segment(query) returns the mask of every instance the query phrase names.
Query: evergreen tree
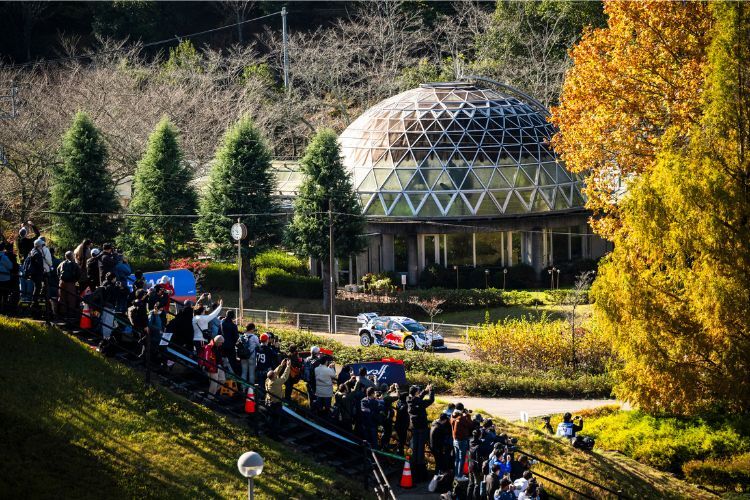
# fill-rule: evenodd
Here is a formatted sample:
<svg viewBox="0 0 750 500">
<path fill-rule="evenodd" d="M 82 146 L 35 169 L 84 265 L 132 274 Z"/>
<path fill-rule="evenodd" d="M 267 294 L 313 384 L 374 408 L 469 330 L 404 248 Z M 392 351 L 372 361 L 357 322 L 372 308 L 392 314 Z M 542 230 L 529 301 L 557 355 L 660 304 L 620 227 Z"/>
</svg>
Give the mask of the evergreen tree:
<svg viewBox="0 0 750 500">
<path fill-rule="evenodd" d="M 63 137 L 61 152 L 61 164 L 53 170 L 51 185 L 50 207 L 52 211 L 67 212 L 113 213 L 120 210 L 112 178 L 106 168 L 107 158 L 107 150 L 100 133 L 85 112 L 78 112 L 75 116 L 72 124 Z M 84 215 L 60 215 L 52 217 L 55 223 L 53 234 L 56 242 L 62 249 L 72 249 L 84 239 L 89 238 L 98 243 L 102 243 L 114 237 L 117 231 L 117 223 L 110 216 Z"/>
<path fill-rule="evenodd" d="M 236 244 L 230 234 L 230 226 L 238 220 L 228 214 L 279 214 L 279 209 L 272 196 L 275 180 L 271 172 L 271 154 L 260 132 L 250 118 L 243 118 L 227 129 L 222 142 L 216 152 L 214 164 L 211 169 L 209 183 L 201 200 L 199 212 L 200 217 L 195 226 L 196 235 L 213 255 L 223 258 L 232 257 L 236 251 Z M 240 218 L 248 230 L 248 238 L 243 244 L 243 269 L 250 271 L 250 257 L 247 245 L 248 241 L 255 241 L 254 248 L 258 250 L 279 242 L 281 231 L 281 219 L 276 215 L 262 215 Z M 247 272 L 242 275 L 247 278 L 243 284 L 245 296 L 249 298 L 251 273 Z"/>
<path fill-rule="evenodd" d="M 134 179 L 134 193 L 128 211 L 135 214 L 156 214 L 155 218 L 132 216 L 127 218 L 125 231 L 120 240 L 120 244 L 136 255 L 153 256 L 169 261 L 173 255 L 179 253 L 192 238 L 193 234 L 189 219 L 181 217 L 170 217 L 166 215 L 195 215 L 197 204 L 197 196 L 192 181 L 192 173 L 182 160 L 182 155 L 178 141 L 178 132 L 168 119 L 164 118 L 158 124 L 149 138 L 146 151 L 136 168 Z"/>
<path fill-rule="evenodd" d="M 750 7 L 742 2 L 710 3 L 715 22 L 708 54 L 708 69 L 701 97 L 702 116 L 686 136 L 679 122 L 666 131 L 654 166 L 631 185 L 621 205 L 622 225 L 615 238 L 615 250 L 602 266 L 594 288 L 597 323 L 611 334 L 622 362 L 616 394 L 649 411 L 692 414 L 704 411 L 750 412 L 750 203 Z"/>
<path fill-rule="evenodd" d="M 301 161 L 301 166 L 304 177 L 294 207 L 294 216 L 287 230 L 287 240 L 290 248 L 321 260 L 324 273 L 324 304 L 328 299 L 328 285 L 329 225 L 328 221 L 329 199 L 332 204 L 334 235 L 334 249 L 336 257 L 343 258 L 363 250 L 365 246 L 364 233 L 364 219 L 349 177 L 343 166 L 337 136 L 332 130 L 326 129 L 317 133 L 309 144 Z"/>
</svg>

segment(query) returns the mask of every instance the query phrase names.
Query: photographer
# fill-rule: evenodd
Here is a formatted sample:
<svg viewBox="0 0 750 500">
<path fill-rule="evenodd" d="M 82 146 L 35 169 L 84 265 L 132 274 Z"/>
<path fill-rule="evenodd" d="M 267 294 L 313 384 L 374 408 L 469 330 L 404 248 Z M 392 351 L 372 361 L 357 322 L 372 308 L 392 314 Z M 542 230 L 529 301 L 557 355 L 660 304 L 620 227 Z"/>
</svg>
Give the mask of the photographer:
<svg viewBox="0 0 750 500">
<path fill-rule="evenodd" d="M 558 423 L 556 436 L 571 439 L 575 437 L 576 433 L 580 432 L 583 428 L 583 419 L 579 416 L 572 418 L 571 412 L 566 412 L 563 417 L 563 422 Z"/>
</svg>

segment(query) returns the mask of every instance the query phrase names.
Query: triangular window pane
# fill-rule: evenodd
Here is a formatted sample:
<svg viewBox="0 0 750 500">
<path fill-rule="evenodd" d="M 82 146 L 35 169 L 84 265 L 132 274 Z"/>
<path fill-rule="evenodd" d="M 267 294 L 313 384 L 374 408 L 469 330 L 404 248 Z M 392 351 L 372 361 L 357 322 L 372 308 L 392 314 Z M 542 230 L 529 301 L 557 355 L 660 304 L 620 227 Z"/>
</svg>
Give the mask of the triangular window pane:
<svg viewBox="0 0 750 500">
<path fill-rule="evenodd" d="M 385 211 L 379 197 L 375 196 L 366 211 L 366 215 L 373 216 L 380 216 L 385 215 Z"/>
<path fill-rule="evenodd" d="M 479 181 L 474 172 L 475 171 L 470 171 L 465 178 L 463 183 L 459 189 L 466 190 L 480 190 L 486 187 Z"/>
<path fill-rule="evenodd" d="M 374 196 L 371 192 L 366 194 L 360 194 L 358 195 L 360 203 L 363 213 L 365 212 L 368 207 L 368 204 L 373 197 Z M 379 200 L 375 202 L 379 203 Z"/>
<path fill-rule="evenodd" d="M 374 168 L 373 171 L 378 188 L 380 188 L 394 171 L 392 169 L 388 169 Z"/>
<path fill-rule="evenodd" d="M 393 191 L 401 191 L 402 187 L 399 182 L 398 177 L 395 171 L 385 180 L 381 187 L 382 190 Z"/>
<path fill-rule="evenodd" d="M 554 177 L 555 170 L 554 169 L 554 164 L 544 164 L 539 171 L 539 175 L 538 184 L 542 186 L 549 186 L 557 184 Z"/>
<path fill-rule="evenodd" d="M 438 217 L 443 215 L 441 210 L 436 203 L 433 197 L 429 196 L 425 201 L 420 210 L 417 217 Z"/>
<path fill-rule="evenodd" d="M 411 178 L 417 170 L 414 169 L 396 169 L 395 173 L 397 175 L 401 185 L 406 186 L 408 185 Z"/>
<path fill-rule="evenodd" d="M 497 191 L 489 191 L 490 194 L 494 199 L 497 205 L 502 209 L 505 206 L 507 198 L 512 195 L 512 191 L 508 190 L 499 190 Z"/>
<path fill-rule="evenodd" d="M 575 207 L 581 206 L 581 207 L 585 205 L 585 201 L 581 193 L 580 192 L 578 187 L 574 187 L 573 190 L 572 205 Z"/>
<path fill-rule="evenodd" d="M 558 191 L 554 201 L 554 210 L 566 210 L 571 208 L 569 201 L 563 194 L 562 188 L 558 188 L 557 192 Z"/>
<path fill-rule="evenodd" d="M 526 207 L 530 209 L 532 205 L 534 194 L 534 189 L 520 189 L 515 191 L 523 201 Z"/>
<path fill-rule="evenodd" d="M 429 195 L 429 193 L 405 193 L 405 195 L 408 199 L 412 207 L 415 214 L 418 214 L 421 208 L 421 206 Z"/>
<path fill-rule="evenodd" d="M 374 174 L 371 170 L 356 190 L 361 191 L 373 191 L 377 190 L 377 185 Z"/>
<path fill-rule="evenodd" d="M 526 213 L 528 210 L 516 192 L 512 192 L 508 200 L 504 213 L 507 214 L 517 214 Z"/>
<path fill-rule="evenodd" d="M 436 183 L 431 187 L 435 190 L 455 190 L 456 188 L 454 184 L 448 171 L 444 170 L 439 177 Z"/>
<path fill-rule="evenodd" d="M 411 150 L 409 150 L 400 160 L 396 165 L 396 168 L 401 168 L 416 167 L 416 162 L 414 158 Z"/>
<path fill-rule="evenodd" d="M 501 212 L 489 194 L 485 194 L 476 210 L 476 216 L 490 216 L 499 214 Z"/>
<path fill-rule="evenodd" d="M 490 178 L 492 177 L 492 173 L 496 170 L 493 168 L 473 168 L 473 174 L 477 177 L 484 187 L 488 187 L 490 182 Z"/>
<path fill-rule="evenodd" d="M 386 210 L 386 214 L 389 214 L 391 208 L 394 206 L 395 202 L 400 195 L 400 193 L 380 193 L 380 196 L 383 202 L 383 204 Z"/>
<path fill-rule="evenodd" d="M 417 171 L 408 184 L 406 188 L 407 190 L 414 191 L 427 190 L 428 186 L 419 170 Z"/>
<path fill-rule="evenodd" d="M 538 165 L 524 165 L 520 168 L 526 173 L 528 177 L 532 182 L 533 185 L 536 185 L 537 177 L 537 173 L 539 169 Z"/>
<path fill-rule="evenodd" d="M 444 169 L 420 169 L 419 172 L 421 172 L 427 184 L 430 188 L 434 186 L 440 176 L 444 173 Z"/>
<path fill-rule="evenodd" d="M 530 179 L 526 173 L 520 168 L 517 173 L 515 183 L 515 187 L 532 187 L 534 184 L 533 179 Z"/>
<path fill-rule="evenodd" d="M 544 188 L 538 188 L 538 196 L 542 195 L 551 208 L 554 206 L 554 199 L 555 187 L 548 187 Z"/>
<path fill-rule="evenodd" d="M 568 182 L 572 180 L 571 174 L 560 164 L 556 164 L 557 178 L 557 184 Z"/>
<path fill-rule="evenodd" d="M 413 216 L 412 210 L 404 196 L 401 196 L 391 208 L 390 216 L 399 217 L 409 217 Z"/>
<path fill-rule="evenodd" d="M 465 201 L 461 196 L 457 196 L 453 201 L 446 213 L 446 216 L 451 217 L 464 217 L 473 215 L 473 210 Z"/>
<path fill-rule="evenodd" d="M 456 197 L 456 193 L 433 193 L 433 196 L 444 213 L 446 212 L 449 207 L 452 200 Z"/>
<path fill-rule="evenodd" d="M 473 213 L 478 206 L 484 195 L 484 192 L 470 193 L 466 193 L 462 192 L 461 195 Z"/>
<path fill-rule="evenodd" d="M 455 186 L 461 186 L 466 175 L 469 169 L 467 168 L 456 167 L 452 167 L 446 170 L 451 177 Z"/>
<path fill-rule="evenodd" d="M 547 203 L 541 193 L 538 190 L 535 196 L 532 207 L 532 211 L 537 212 L 546 212 L 551 209 L 551 205 Z"/>
<path fill-rule="evenodd" d="M 493 176 L 489 187 L 492 189 L 502 189 L 511 187 L 514 184 L 518 169 L 518 167 L 499 167 Z"/>
</svg>

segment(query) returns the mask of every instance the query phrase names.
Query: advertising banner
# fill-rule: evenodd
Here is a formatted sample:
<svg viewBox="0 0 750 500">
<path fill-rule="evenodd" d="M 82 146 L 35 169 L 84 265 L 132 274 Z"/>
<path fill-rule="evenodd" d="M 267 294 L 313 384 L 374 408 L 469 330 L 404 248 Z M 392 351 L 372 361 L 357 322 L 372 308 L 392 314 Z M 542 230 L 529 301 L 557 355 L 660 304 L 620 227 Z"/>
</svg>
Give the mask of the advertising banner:
<svg viewBox="0 0 750 500">
<path fill-rule="evenodd" d="M 172 299 L 181 302 L 187 300 L 196 301 L 196 284 L 194 275 L 190 270 L 184 269 L 172 269 L 162 271 L 148 272 L 144 273 L 145 289 L 147 290 L 156 285 L 163 278 L 173 287 L 174 291 Z M 128 285 L 132 290 L 132 284 L 135 280 L 135 276 L 131 275 L 128 281 Z"/>
<path fill-rule="evenodd" d="M 400 361 L 383 360 L 379 361 L 347 364 L 343 367 L 338 377 L 338 382 L 341 383 L 347 380 L 353 375 L 358 375 L 360 368 L 363 367 L 367 370 L 368 376 L 375 375 L 379 384 L 385 384 L 389 385 L 395 383 L 402 384 L 406 384 L 406 378 L 404 366 Z"/>
</svg>

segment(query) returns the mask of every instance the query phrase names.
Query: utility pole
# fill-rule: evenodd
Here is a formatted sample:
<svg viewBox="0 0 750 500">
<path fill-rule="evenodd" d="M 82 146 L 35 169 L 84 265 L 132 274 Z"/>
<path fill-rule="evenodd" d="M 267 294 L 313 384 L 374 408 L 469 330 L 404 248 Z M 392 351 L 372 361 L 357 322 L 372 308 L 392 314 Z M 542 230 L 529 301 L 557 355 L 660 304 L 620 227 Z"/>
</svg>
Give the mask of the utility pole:
<svg viewBox="0 0 750 500">
<path fill-rule="evenodd" d="M 282 32 L 283 54 L 283 79 L 285 91 L 289 89 L 289 73 L 288 50 L 288 41 L 287 18 L 287 12 L 286 7 L 282 7 L 281 15 L 282 17 Z"/>
<path fill-rule="evenodd" d="M 238 264 L 239 286 L 239 303 L 238 320 L 239 324 L 242 324 L 243 312 L 244 308 L 243 291 L 242 265 L 241 244 L 241 238 L 237 240 L 238 258 Z M 237 224 L 241 224 L 239 216 L 237 219 Z"/>
<path fill-rule="evenodd" d="M 333 226 L 333 219 L 332 215 L 333 211 L 333 207 L 332 198 L 329 198 L 329 208 L 328 212 L 329 220 L 329 273 L 330 285 L 329 289 L 330 311 L 330 329 L 331 333 L 336 333 L 335 318 L 335 303 L 336 287 L 334 277 L 334 249 Z"/>
</svg>

